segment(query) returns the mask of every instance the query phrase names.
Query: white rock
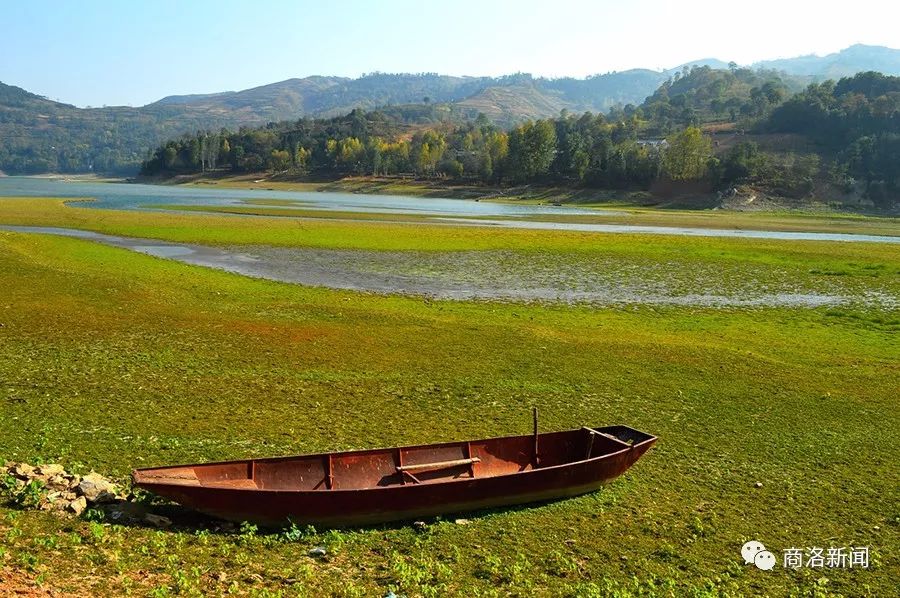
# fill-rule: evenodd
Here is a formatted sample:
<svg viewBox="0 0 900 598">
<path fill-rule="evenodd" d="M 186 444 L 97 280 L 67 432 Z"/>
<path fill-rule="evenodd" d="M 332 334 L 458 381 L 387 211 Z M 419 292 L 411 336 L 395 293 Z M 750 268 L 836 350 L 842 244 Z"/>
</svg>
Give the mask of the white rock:
<svg viewBox="0 0 900 598">
<path fill-rule="evenodd" d="M 69 502 L 67 509 L 71 512 L 78 516 L 79 516 L 86 510 L 87 506 L 87 501 L 84 496 L 80 496 Z"/>
<path fill-rule="evenodd" d="M 114 501 L 116 497 L 116 490 L 115 485 L 98 474 L 92 472 L 83 477 L 78 486 L 78 492 L 85 497 L 89 503 L 104 503 Z"/>
</svg>

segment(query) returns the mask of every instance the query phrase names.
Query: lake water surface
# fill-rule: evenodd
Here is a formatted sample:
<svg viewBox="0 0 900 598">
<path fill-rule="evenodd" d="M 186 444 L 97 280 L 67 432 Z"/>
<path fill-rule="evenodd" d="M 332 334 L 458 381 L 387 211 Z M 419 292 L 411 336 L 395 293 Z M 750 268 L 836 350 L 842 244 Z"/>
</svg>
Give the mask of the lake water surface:
<svg viewBox="0 0 900 598">
<path fill-rule="evenodd" d="M 93 203 L 72 204 L 84 209 L 99 208 L 138 210 L 161 204 L 189 206 L 242 206 L 245 199 L 270 199 L 297 202 L 297 208 L 331 211 L 348 211 L 391 214 L 417 214 L 435 217 L 433 222 L 457 225 L 577 231 L 586 232 L 773 239 L 805 241 L 869 242 L 900 244 L 900 229 L 897 236 L 829 233 L 632 225 L 541 221 L 540 216 L 617 214 L 613 211 L 562 206 L 515 204 L 456 199 L 354 194 L 349 193 L 273 191 L 260 189 L 252 190 L 116 183 L 101 183 L 25 177 L 0 177 L 0 202 L 6 196 L 93 198 Z"/>
<path fill-rule="evenodd" d="M 92 198 L 97 200 L 78 207 L 122 209 L 145 209 L 148 205 L 221 206 L 243 205 L 242 201 L 248 199 L 268 199 L 297 201 L 300 208 L 322 210 L 412 214 L 439 216 L 473 216 L 480 217 L 591 214 L 604 213 L 599 211 L 552 205 L 543 206 L 442 198 L 421 198 L 401 196 L 322 192 L 279 191 L 259 189 L 232 189 L 211 187 L 154 185 L 125 183 L 103 183 L 27 177 L 0 177 L 0 196 L 18 196 Z"/>
</svg>

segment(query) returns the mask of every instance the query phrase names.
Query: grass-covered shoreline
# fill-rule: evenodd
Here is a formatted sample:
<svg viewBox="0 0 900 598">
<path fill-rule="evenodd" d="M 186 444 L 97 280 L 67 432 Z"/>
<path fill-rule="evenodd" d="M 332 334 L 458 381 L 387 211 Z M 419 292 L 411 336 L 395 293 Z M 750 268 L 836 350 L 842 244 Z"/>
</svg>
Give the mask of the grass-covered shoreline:
<svg viewBox="0 0 900 598">
<path fill-rule="evenodd" d="M 72 593 L 199 594 L 384 595 L 390 587 L 402 595 L 700 596 L 789 595 L 890 595 L 900 572 L 900 492 L 896 485 L 898 417 L 897 312 L 856 309 L 723 309 L 639 307 L 599 308 L 426 300 L 309 288 L 235 276 L 74 239 L 0 232 L 0 403 L 0 459 L 61 461 L 71 468 L 125 476 L 134 466 L 473 438 L 526 431 L 530 405 L 540 406 L 544 430 L 621 422 L 660 435 L 660 443 L 625 476 L 597 494 L 534 508 L 503 511 L 472 518 L 470 524 L 434 523 L 423 533 L 406 526 L 297 535 L 226 534 L 185 529 L 162 531 L 62 519 L 40 512 L 0 509 L 0 569 Z M 767 267 L 832 268 L 862 285 L 897 285 L 900 257 L 896 247 L 870 244 L 662 238 L 341 222 L 88 210 L 64 206 L 61 200 L 0 200 L 0 224 L 67 226 L 117 234 L 204 243 L 441 250 L 496 247 L 565 257 L 573 252 L 637 257 L 662 263 L 676 255 L 697 267 L 719 260 Z M 752 538 L 777 551 L 793 546 L 871 546 L 874 562 L 869 570 L 760 571 L 741 564 L 739 546 Z M 329 548 L 324 562 L 304 556 L 318 543 Z"/>
<path fill-rule="evenodd" d="M 871 235 L 900 236 L 900 219 L 832 214 L 770 212 L 744 213 L 700 211 L 664 211 L 649 209 L 637 209 L 627 205 L 607 205 L 595 215 L 588 214 L 566 215 L 548 214 L 516 216 L 493 216 L 491 220 L 523 220 L 558 223 L 677 227 L 718 229 L 754 230 L 785 232 L 816 232 Z M 284 217 L 315 219 L 339 219 L 401 222 L 440 223 L 440 217 L 417 214 L 386 214 L 375 212 L 356 212 L 318 209 L 305 205 L 303 201 L 247 199 L 240 205 L 216 206 L 153 205 L 148 207 L 170 210 L 255 216 Z M 462 215 L 458 220 L 470 220 L 476 225 L 479 217 Z"/>
<path fill-rule="evenodd" d="M 813 201 L 740 209 L 712 209 L 716 202 L 705 196 L 669 199 L 655 198 L 648 193 L 555 187 L 488 187 L 408 179 L 369 177 L 347 177 L 335 180 L 313 181 L 286 179 L 257 173 L 246 175 L 191 176 L 161 179 L 143 178 L 139 182 L 207 188 L 393 195 L 428 198 L 448 198 L 534 205 L 562 205 L 597 210 L 597 214 L 523 216 L 515 218 L 551 222 L 591 223 L 807 232 L 825 232 L 900 236 L 900 215 L 894 213 L 855 211 L 834 208 L 825 203 Z M 303 203 L 286 200 L 246 200 L 242 206 L 155 206 L 181 210 L 252 215 L 318 218 L 385 219 L 383 214 L 359 212 L 354 213 L 304 209 Z M 394 221 L 415 221 L 430 220 L 426 215 L 390 215 Z"/>
</svg>

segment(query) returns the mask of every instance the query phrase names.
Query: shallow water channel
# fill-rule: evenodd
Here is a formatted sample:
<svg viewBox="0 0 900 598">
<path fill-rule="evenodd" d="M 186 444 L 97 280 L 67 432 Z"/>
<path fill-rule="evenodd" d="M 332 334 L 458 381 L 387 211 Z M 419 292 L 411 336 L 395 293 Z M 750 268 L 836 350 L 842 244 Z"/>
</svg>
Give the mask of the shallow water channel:
<svg viewBox="0 0 900 598">
<path fill-rule="evenodd" d="M 503 250 L 439 252 L 413 251 L 376 251 L 248 246 L 224 248 L 108 235 L 82 230 L 46 227 L 0 226 L 0 230 L 24 233 L 53 234 L 89 240 L 154 256 L 254 277 L 304 285 L 387 294 L 419 295 L 441 299 L 482 299 L 622 305 L 639 304 L 727 307 L 777 306 L 814 307 L 856 303 L 889 308 L 900 306 L 900 299 L 889 292 L 858 291 L 837 280 L 800 281 L 790 272 L 754 271 L 752 267 L 723 264 L 699 270 L 679 263 L 649 264 L 624 260 L 574 256 L 544 256 Z"/>
<path fill-rule="evenodd" d="M 900 236 L 707 228 L 562 222 L 555 222 L 540 219 L 559 216 L 621 214 L 615 211 L 567 206 L 541 205 L 427 197 L 413 197 L 348 193 L 229 189 L 136 184 L 87 182 L 25 177 L 0 177 L 0 202 L 4 196 L 94 198 L 93 202 L 73 203 L 68 205 L 81 209 L 159 210 L 151 207 L 160 205 L 201 207 L 246 206 L 246 200 L 276 200 L 287 203 L 277 206 L 283 210 L 296 209 L 341 212 L 346 211 L 384 214 L 387 221 L 392 214 L 412 214 L 429 217 L 429 222 L 460 225 L 608 233 L 651 234 L 715 237 L 728 237 L 814 241 L 869 242 L 900 244 Z M 256 217 L 251 215 L 233 215 L 237 217 Z"/>
</svg>

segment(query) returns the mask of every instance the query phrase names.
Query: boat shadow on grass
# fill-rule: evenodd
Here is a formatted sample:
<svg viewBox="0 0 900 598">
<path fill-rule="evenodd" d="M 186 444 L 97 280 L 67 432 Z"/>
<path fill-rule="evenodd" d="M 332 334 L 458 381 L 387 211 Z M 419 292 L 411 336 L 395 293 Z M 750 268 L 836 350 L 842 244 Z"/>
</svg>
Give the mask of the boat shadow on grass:
<svg viewBox="0 0 900 598">
<path fill-rule="evenodd" d="M 303 526 L 289 523 L 281 526 L 258 526 L 248 522 L 238 523 L 214 517 L 176 503 L 154 498 L 150 494 L 139 493 L 126 499 L 94 506 L 81 515 L 79 519 L 136 528 L 140 528 L 177 533 L 193 533 L 202 532 L 225 536 L 248 534 L 266 536 L 281 536 L 287 539 L 311 538 L 317 534 L 332 531 L 348 532 L 361 531 L 384 531 L 408 529 L 420 533 L 426 532 L 431 526 L 443 523 L 466 525 L 480 519 L 494 515 L 530 510 L 540 506 L 558 503 L 568 500 L 576 500 L 581 497 L 557 499 L 471 511 L 450 513 L 418 520 L 405 520 L 376 524 L 326 528 L 320 529 L 310 525 Z"/>
</svg>

